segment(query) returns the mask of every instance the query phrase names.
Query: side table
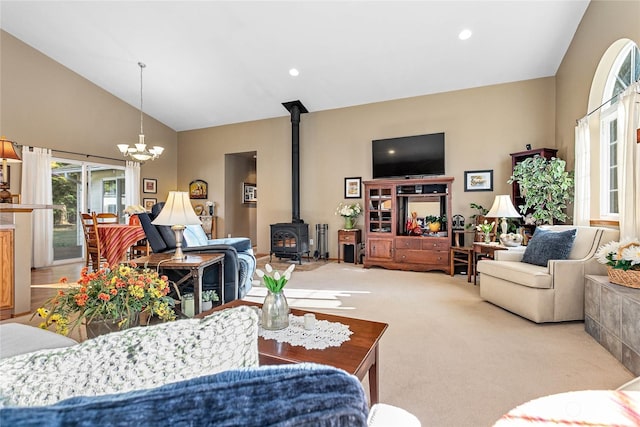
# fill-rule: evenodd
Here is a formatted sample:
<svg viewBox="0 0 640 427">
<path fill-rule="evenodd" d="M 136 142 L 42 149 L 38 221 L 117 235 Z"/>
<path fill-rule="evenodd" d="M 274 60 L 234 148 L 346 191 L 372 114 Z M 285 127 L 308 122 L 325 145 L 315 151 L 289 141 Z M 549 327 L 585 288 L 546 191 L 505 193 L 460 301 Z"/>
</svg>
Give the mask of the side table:
<svg viewBox="0 0 640 427">
<path fill-rule="evenodd" d="M 358 265 L 358 259 L 357 248 L 361 241 L 361 229 L 339 229 L 338 232 L 338 264 L 341 260 L 341 249 L 343 245 L 352 245 L 354 252 L 354 264 Z"/>
<path fill-rule="evenodd" d="M 473 265 L 474 285 L 478 284 L 477 283 L 477 266 L 478 258 L 482 255 L 492 260 L 496 251 L 505 250 L 509 249 L 507 247 L 497 243 L 473 242 Z"/>
<path fill-rule="evenodd" d="M 224 292 L 224 254 L 206 253 L 187 253 L 187 258 L 184 260 L 172 260 L 173 253 L 153 253 L 151 255 L 130 260 L 129 263 L 133 263 L 146 268 L 154 268 L 160 272 L 165 271 L 182 271 L 186 272 L 184 276 L 175 283 L 177 287 L 192 279 L 194 291 L 194 310 L 195 314 L 199 314 L 201 310 L 202 281 L 205 268 L 219 264 L 219 269 L 218 282 L 220 285 L 220 300 L 222 305 L 225 299 Z"/>
</svg>

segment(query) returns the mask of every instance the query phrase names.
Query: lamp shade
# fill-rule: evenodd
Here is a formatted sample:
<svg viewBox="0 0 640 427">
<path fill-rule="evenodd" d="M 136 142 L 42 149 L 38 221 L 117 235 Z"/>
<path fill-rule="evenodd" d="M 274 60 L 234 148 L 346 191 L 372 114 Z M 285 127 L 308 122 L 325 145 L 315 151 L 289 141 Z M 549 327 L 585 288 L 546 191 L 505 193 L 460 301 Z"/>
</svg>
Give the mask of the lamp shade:
<svg viewBox="0 0 640 427">
<path fill-rule="evenodd" d="M 151 222 L 156 225 L 167 225 L 171 226 L 176 225 L 192 225 L 201 224 L 200 220 L 193 209 L 187 192 L 170 191 L 164 207 L 158 216 Z"/>
<path fill-rule="evenodd" d="M 509 195 L 498 195 L 495 199 L 493 204 L 491 208 L 487 214 L 485 214 L 485 217 L 494 218 L 518 218 L 522 216 L 515 208 L 512 203 Z"/>
<path fill-rule="evenodd" d="M 3 135 L 0 139 L 0 159 L 4 159 L 10 162 L 13 161 L 19 162 L 21 160 L 15 150 L 14 142 L 6 139 Z"/>
</svg>

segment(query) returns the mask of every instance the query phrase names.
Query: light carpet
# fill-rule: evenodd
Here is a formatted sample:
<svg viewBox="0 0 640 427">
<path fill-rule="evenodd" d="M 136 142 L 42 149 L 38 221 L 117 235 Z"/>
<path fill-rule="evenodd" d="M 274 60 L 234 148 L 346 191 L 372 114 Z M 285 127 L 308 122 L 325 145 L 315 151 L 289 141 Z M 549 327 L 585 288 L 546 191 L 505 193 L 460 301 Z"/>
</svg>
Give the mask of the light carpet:
<svg viewBox="0 0 640 427">
<path fill-rule="evenodd" d="M 490 426 L 512 408 L 534 398 L 571 390 L 615 388 L 634 377 L 617 360 L 585 332 L 583 322 L 573 322 L 538 325 L 482 300 L 479 295 L 479 287 L 468 283 L 465 276 L 451 277 L 440 272 L 420 273 L 361 268 L 352 264 L 329 263 L 313 271 L 294 273 L 284 290 L 291 307 L 384 322 L 390 325 L 380 341 L 380 402 L 401 407 L 416 415 L 424 426 Z M 260 302 L 265 288 L 255 287 L 247 298 Z"/>
<path fill-rule="evenodd" d="M 368 269 L 350 264 L 320 261 L 321 265 L 311 271 L 296 270 L 285 288 L 285 294 L 292 307 L 384 322 L 390 326 L 380 340 L 380 402 L 401 407 L 415 414 L 425 426 L 489 426 L 512 408 L 532 399 L 551 394 L 575 390 L 616 388 L 634 377 L 617 360 L 585 332 L 583 322 L 538 325 L 484 301 L 479 296 L 479 287 L 468 283 L 465 276 L 452 277 L 440 272 L 425 273 L 394 271 L 376 268 Z M 63 275 L 71 277 L 72 273 L 53 268 L 44 283 L 50 283 Z M 264 299 L 264 288 L 255 285 L 248 297 L 260 302 Z M 28 322 L 29 315 L 4 322 Z M 32 294 L 47 290 L 34 288 Z M 367 378 L 362 383 L 368 391 Z"/>
</svg>

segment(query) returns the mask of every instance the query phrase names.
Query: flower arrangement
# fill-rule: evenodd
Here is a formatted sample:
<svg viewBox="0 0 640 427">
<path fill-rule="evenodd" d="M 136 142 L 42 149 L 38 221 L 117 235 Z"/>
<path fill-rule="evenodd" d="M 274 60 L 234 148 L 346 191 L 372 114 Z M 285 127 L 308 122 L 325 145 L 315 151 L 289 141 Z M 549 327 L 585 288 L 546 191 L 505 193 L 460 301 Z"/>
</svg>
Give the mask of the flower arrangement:
<svg viewBox="0 0 640 427">
<path fill-rule="evenodd" d="M 295 264 L 291 264 L 281 275 L 278 271 L 274 270 L 270 264 L 266 264 L 265 267 L 266 272 L 259 269 L 256 270 L 256 274 L 263 280 L 263 283 L 266 288 L 273 293 L 280 293 L 290 278 L 293 271 L 295 267 Z"/>
<path fill-rule="evenodd" d="M 605 264 L 615 269 L 620 269 L 625 271 L 630 270 L 636 270 L 640 271 L 640 239 L 622 239 L 620 242 L 610 242 L 600 247 L 596 254 L 596 258 L 600 263 Z"/>
<path fill-rule="evenodd" d="M 146 269 L 139 269 L 134 265 L 121 265 L 112 269 L 104 267 L 95 272 L 89 272 L 87 267 L 83 268 L 76 286 L 71 287 L 67 290 L 60 290 L 33 314 L 39 314 L 44 320 L 39 326 L 45 330 L 55 323 L 56 333 L 67 335 L 82 322 L 89 323 L 94 320 L 109 320 L 117 322 L 119 329 L 130 327 L 130 320 L 135 314 L 144 313 L 157 316 L 163 320 L 176 320 L 172 300 L 168 295 L 170 289 L 167 277 L 158 275 L 157 271 Z M 63 277 L 59 283 L 67 283 L 68 279 Z"/>
<path fill-rule="evenodd" d="M 340 203 L 336 210 L 336 215 L 339 215 L 343 217 L 352 218 L 356 218 L 362 214 L 362 208 L 359 203 L 347 204 Z"/>
<path fill-rule="evenodd" d="M 479 231 L 485 234 L 485 235 L 491 233 L 495 225 L 495 221 L 493 221 L 489 224 L 487 220 L 483 220 L 485 221 L 483 223 L 476 226 L 477 231 Z"/>
</svg>

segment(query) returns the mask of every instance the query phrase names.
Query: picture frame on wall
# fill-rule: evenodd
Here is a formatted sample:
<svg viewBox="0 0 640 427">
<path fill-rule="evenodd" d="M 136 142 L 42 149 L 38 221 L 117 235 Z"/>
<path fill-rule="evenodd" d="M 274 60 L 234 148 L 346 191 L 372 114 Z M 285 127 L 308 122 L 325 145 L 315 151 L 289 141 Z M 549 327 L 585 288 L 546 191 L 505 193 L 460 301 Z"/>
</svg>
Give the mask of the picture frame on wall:
<svg viewBox="0 0 640 427">
<path fill-rule="evenodd" d="M 157 180 L 155 179 L 144 178 L 143 181 L 143 193 L 156 194 L 157 192 Z"/>
<path fill-rule="evenodd" d="M 157 198 L 144 198 L 143 201 L 143 206 L 147 212 L 151 212 L 152 207 L 157 203 Z"/>
<path fill-rule="evenodd" d="M 476 170 L 472 171 L 464 171 L 464 192 L 477 191 L 493 191 L 493 170 Z"/>
<path fill-rule="evenodd" d="M 243 183 L 243 203 L 257 203 L 257 188 L 256 184 L 252 183 Z"/>
<path fill-rule="evenodd" d="M 344 199 L 357 199 L 362 197 L 361 191 L 362 185 L 362 181 L 361 177 L 348 177 L 344 179 Z"/>
<path fill-rule="evenodd" d="M 190 199 L 207 199 L 208 195 L 208 184 L 204 181 L 199 179 L 192 181 L 189 185 L 189 191 Z"/>
</svg>

